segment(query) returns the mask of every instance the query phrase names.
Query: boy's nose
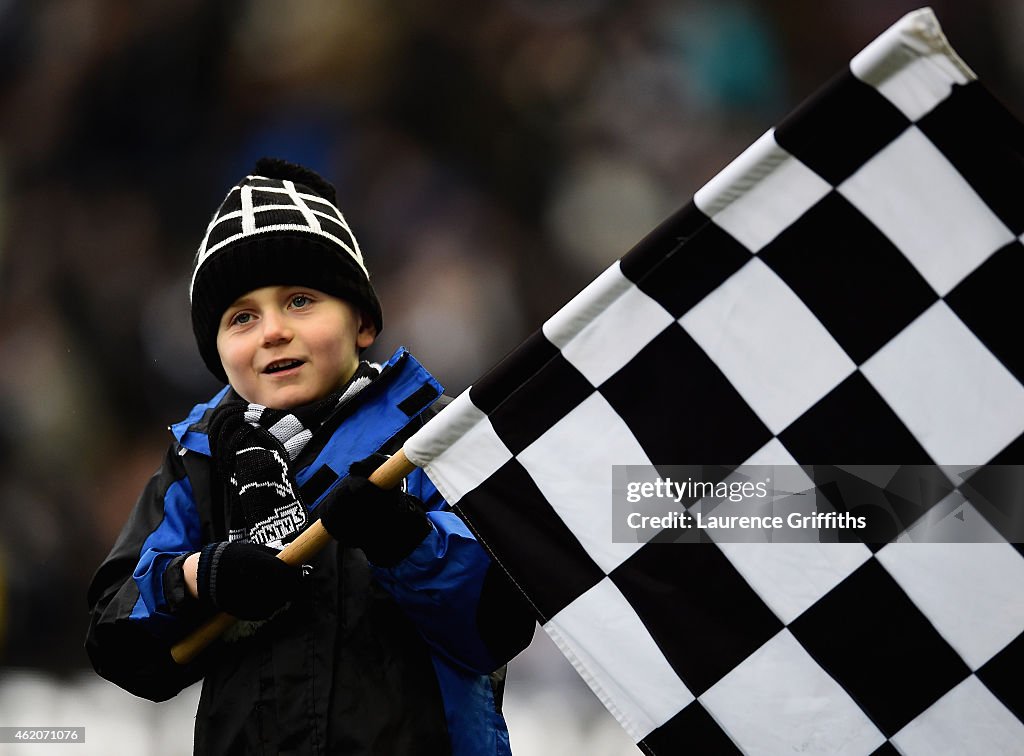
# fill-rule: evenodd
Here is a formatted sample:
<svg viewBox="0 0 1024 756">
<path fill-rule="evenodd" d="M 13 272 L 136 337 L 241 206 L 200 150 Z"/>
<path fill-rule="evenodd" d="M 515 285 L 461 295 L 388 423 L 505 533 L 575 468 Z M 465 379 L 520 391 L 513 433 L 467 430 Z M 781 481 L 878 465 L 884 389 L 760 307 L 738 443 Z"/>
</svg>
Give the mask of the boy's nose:
<svg viewBox="0 0 1024 756">
<path fill-rule="evenodd" d="M 292 338 L 292 332 L 285 319 L 281 314 L 274 312 L 264 313 L 263 320 L 263 342 L 268 345 L 276 344 L 288 341 Z"/>
</svg>

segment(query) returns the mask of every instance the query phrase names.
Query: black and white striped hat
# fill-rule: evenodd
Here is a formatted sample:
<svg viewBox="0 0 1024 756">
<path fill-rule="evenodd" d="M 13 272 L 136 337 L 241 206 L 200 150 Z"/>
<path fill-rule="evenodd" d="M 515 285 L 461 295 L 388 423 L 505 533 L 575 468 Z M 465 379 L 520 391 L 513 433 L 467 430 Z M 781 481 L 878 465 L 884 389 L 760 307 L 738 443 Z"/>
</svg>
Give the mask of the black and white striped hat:
<svg viewBox="0 0 1024 756">
<path fill-rule="evenodd" d="M 357 242 L 336 204 L 334 187 L 313 171 L 281 160 L 264 158 L 257 162 L 254 172 L 232 187 L 211 221 L 194 260 L 190 289 L 192 323 L 199 350 L 206 365 L 219 380 L 227 381 L 215 344 L 219 322 L 226 308 L 244 293 L 269 285 L 306 285 L 355 304 L 376 324 L 378 334 L 382 328 L 382 314 Z"/>
</svg>

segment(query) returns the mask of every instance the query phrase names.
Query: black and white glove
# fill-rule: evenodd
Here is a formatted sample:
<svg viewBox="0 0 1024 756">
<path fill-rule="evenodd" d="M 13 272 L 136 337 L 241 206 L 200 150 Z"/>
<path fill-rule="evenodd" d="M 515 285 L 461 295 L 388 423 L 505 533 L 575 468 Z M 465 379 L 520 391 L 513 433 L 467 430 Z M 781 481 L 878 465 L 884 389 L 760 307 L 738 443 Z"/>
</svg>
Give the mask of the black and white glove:
<svg viewBox="0 0 1024 756">
<path fill-rule="evenodd" d="M 251 620 L 265 619 L 278 610 L 297 593 L 302 578 L 301 568 L 287 564 L 276 556 L 277 552 L 273 548 L 245 542 L 219 542 L 205 546 L 200 553 L 197 574 L 197 590 L 200 602 L 240 619 Z"/>
<path fill-rule="evenodd" d="M 241 532 L 249 542 L 281 547 L 295 534 L 304 529 L 308 522 L 307 512 L 292 473 L 289 453 L 279 440 L 264 428 L 246 421 L 247 403 L 237 401 L 224 404 L 216 410 L 210 425 L 211 452 L 225 492 L 229 531 Z"/>
<path fill-rule="evenodd" d="M 381 567 L 393 567 L 407 557 L 433 528 L 416 498 L 398 489 L 383 490 L 367 479 L 387 458 L 379 453 L 351 465 L 349 473 L 318 507 L 322 524 L 329 534 L 342 545 L 361 548 L 370 562 Z"/>
</svg>

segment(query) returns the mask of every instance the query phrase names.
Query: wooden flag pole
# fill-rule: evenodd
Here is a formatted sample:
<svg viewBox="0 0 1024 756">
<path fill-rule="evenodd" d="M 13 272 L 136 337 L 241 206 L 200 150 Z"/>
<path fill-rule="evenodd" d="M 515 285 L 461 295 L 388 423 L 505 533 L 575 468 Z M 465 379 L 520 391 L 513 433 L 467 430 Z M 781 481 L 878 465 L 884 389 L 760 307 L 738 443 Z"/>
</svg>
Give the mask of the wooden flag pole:
<svg viewBox="0 0 1024 756">
<path fill-rule="evenodd" d="M 225 613 L 216 615 L 172 647 L 171 652 L 172 658 L 179 664 L 186 664 L 193 660 L 198 654 L 236 622 L 235 618 Z M 299 566 L 316 554 L 332 539 L 319 520 L 316 520 L 293 541 L 278 554 L 278 558 L 290 565 Z M 416 468 L 400 450 L 375 470 L 369 478 L 370 482 L 385 490 L 393 488 L 406 476 Z"/>
</svg>

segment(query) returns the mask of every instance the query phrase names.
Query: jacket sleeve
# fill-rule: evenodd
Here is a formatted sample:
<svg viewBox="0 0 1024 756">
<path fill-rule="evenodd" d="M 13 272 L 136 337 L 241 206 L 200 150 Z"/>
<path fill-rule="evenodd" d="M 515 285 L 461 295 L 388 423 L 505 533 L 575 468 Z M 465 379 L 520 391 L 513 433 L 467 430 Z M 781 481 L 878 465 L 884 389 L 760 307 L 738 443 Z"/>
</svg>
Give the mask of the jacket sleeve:
<svg viewBox="0 0 1024 756">
<path fill-rule="evenodd" d="M 535 629 L 535 620 L 525 601 L 509 583 L 460 517 L 451 510 L 422 471 L 416 470 L 408 477 L 408 491 L 424 503 L 432 530 L 404 561 L 390 568 L 373 568 L 377 579 L 394 597 L 416 624 L 421 634 L 436 652 L 456 664 L 480 674 L 489 674 L 500 667 L 529 645 Z"/>
<path fill-rule="evenodd" d="M 161 468 L 149 481 L 110 553 L 95 573 L 88 592 L 90 622 L 86 640 L 86 650 L 97 673 L 134 694 L 156 701 L 168 699 L 202 676 L 197 663 L 181 666 L 170 657 L 170 646 L 201 620 L 182 598 L 182 579 L 164 579 L 170 563 L 200 548 L 200 523 L 189 480 L 175 445 L 169 450 Z"/>
</svg>

